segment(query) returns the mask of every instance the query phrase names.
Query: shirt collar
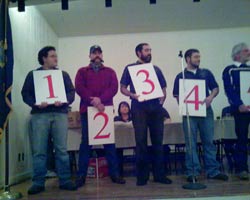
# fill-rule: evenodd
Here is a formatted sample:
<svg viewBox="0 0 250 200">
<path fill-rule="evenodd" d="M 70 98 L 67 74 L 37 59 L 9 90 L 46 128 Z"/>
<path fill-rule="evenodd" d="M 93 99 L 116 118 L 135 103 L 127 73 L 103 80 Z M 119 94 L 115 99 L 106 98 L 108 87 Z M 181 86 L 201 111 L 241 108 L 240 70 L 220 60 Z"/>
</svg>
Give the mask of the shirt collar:
<svg viewBox="0 0 250 200">
<path fill-rule="evenodd" d="M 137 64 L 145 64 L 141 62 L 142 61 L 137 60 L 136 63 Z"/>
<path fill-rule="evenodd" d="M 188 69 L 186 68 L 188 72 L 190 72 L 194 74 L 196 74 L 198 69 L 199 68 L 194 69 L 190 70 L 192 69 Z"/>
<path fill-rule="evenodd" d="M 240 67 L 240 65 L 243 64 L 237 61 L 234 61 L 234 65 L 238 67 Z"/>
<path fill-rule="evenodd" d="M 47 70 L 58 70 L 58 66 L 48 69 Z M 45 70 L 43 67 L 44 66 L 40 66 L 40 67 L 36 69 L 38 70 Z"/>
<path fill-rule="evenodd" d="M 93 69 L 91 65 L 90 63 L 87 67 L 88 71 L 90 69 L 94 70 Z M 100 70 L 104 69 L 106 67 L 102 64 L 100 68 Z"/>
<path fill-rule="evenodd" d="M 187 66 L 184 70 L 184 72 L 189 72 L 195 74 L 201 69 L 199 67 L 194 70 L 191 70 L 187 69 Z"/>
</svg>

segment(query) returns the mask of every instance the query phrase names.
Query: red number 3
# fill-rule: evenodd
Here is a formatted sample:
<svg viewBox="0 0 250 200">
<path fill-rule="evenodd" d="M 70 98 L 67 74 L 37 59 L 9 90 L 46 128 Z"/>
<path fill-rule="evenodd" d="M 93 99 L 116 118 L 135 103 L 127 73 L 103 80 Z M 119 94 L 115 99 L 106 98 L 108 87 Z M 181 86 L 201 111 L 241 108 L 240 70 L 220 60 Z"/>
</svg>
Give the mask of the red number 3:
<svg viewBox="0 0 250 200">
<path fill-rule="evenodd" d="M 143 91 L 142 94 L 147 95 L 153 92 L 155 88 L 154 82 L 152 80 L 148 79 L 149 75 L 149 72 L 146 70 L 139 70 L 136 75 L 137 76 L 141 73 L 145 74 L 146 75 L 146 79 L 142 82 L 144 83 L 148 83 L 151 87 L 151 90 L 149 91 Z"/>
<path fill-rule="evenodd" d="M 107 125 L 108 123 L 108 119 L 109 121 L 108 115 L 102 112 L 100 112 L 96 114 L 95 115 L 93 119 L 95 120 L 97 117 L 103 117 L 104 119 L 104 124 L 101 129 L 94 138 L 95 139 L 104 139 L 109 138 L 110 134 L 110 133 L 103 135 L 101 135 L 102 132 Z"/>
</svg>

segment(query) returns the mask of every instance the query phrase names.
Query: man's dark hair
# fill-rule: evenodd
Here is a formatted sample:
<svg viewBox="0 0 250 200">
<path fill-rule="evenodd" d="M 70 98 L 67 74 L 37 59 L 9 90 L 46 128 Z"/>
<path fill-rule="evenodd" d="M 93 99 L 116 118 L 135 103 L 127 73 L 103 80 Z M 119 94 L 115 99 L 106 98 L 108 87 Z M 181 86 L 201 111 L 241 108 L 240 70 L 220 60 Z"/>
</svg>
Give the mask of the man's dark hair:
<svg viewBox="0 0 250 200">
<path fill-rule="evenodd" d="M 55 47 L 51 46 L 46 46 L 44 47 L 39 51 L 38 56 L 38 61 L 40 65 L 43 65 L 44 64 L 43 57 L 46 57 L 44 58 L 48 57 L 48 52 L 54 50 L 52 51 L 56 51 Z"/>
<path fill-rule="evenodd" d="M 135 52 L 138 57 L 138 52 L 141 52 L 143 48 L 143 46 L 148 45 L 150 44 L 147 43 L 141 43 L 137 45 L 135 49 Z"/>
<path fill-rule="evenodd" d="M 186 61 L 187 61 L 187 57 L 190 57 L 191 59 L 192 54 L 195 53 L 199 53 L 199 50 L 197 49 L 188 49 L 185 53 L 185 55 L 184 56 Z"/>
</svg>

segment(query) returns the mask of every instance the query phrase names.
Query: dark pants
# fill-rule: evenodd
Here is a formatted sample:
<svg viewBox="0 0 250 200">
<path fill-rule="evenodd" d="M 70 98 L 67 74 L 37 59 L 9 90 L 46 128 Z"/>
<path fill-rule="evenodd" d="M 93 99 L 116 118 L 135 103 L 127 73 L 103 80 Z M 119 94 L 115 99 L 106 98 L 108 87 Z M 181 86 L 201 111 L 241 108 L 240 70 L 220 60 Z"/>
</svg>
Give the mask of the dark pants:
<svg viewBox="0 0 250 200">
<path fill-rule="evenodd" d="M 163 133 L 164 125 L 163 120 L 162 109 L 161 105 L 157 102 L 150 103 L 150 101 L 141 103 L 132 101 L 131 109 L 132 115 L 132 120 L 134 128 L 135 133 L 136 147 L 136 157 L 137 179 L 139 181 L 147 181 L 149 178 L 149 174 L 150 170 L 149 163 L 148 151 L 147 142 L 147 131 L 149 127 L 152 146 L 153 160 L 152 158 L 153 170 L 153 175 L 155 180 L 165 178 L 164 161 L 164 154 L 162 142 L 163 142 Z"/>
<path fill-rule="evenodd" d="M 247 152 L 248 134 L 248 129 L 250 122 L 250 113 L 236 113 L 234 114 L 235 126 L 235 130 L 237 138 L 237 141 L 235 155 L 235 165 L 236 173 L 239 173 L 243 171 L 248 171 L 247 158 Z"/>
<path fill-rule="evenodd" d="M 88 138 L 88 126 L 87 113 L 85 113 L 81 115 L 82 127 L 82 139 L 79 151 L 78 174 L 77 172 L 78 176 L 82 176 L 85 177 L 87 176 L 87 172 L 90 154 L 91 145 L 89 145 Z M 119 171 L 115 144 L 105 144 L 104 147 L 105 152 L 105 156 L 107 160 L 109 169 L 109 174 L 112 178 L 113 177 L 119 176 Z"/>
</svg>

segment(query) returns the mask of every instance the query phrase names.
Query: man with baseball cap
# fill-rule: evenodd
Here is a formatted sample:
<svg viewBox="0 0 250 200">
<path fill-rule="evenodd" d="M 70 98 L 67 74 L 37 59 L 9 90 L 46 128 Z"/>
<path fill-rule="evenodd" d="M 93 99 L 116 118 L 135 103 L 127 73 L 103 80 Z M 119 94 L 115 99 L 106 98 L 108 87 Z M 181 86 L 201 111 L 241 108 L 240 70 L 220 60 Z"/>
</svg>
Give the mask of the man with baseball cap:
<svg viewBox="0 0 250 200">
<path fill-rule="evenodd" d="M 118 90 L 118 82 L 117 77 L 115 71 L 111 68 L 103 65 L 103 56 L 101 46 L 95 45 L 90 48 L 90 52 L 89 56 L 90 60 L 90 64 L 88 66 L 80 68 L 77 73 L 75 80 L 76 93 L 80 96 L 81 100 L 80 105 L 80 109 L 82 125 L 82 139 L 79 151 L 78 176 L 76 182 L 77 186 L 80 187 L 84 185 L 87 174 L 88 165 L 91 146 L 88 143 L 88 128 L 87 107 L 92 106 L 98 109 L 98 111 L 102 112 L 105 110 L 105 106 L 113 106 L 113 98 L 116 94 Z M 109 174 L 111 178 L 112 182 L 119 184 L 125 184 L 125 180 L 120 176 L 119 171 L 118 163 L 115 144 L 105 144 L 104 146 L 106 158 L 108 163 L 109 170 Z"/>
</svg>

